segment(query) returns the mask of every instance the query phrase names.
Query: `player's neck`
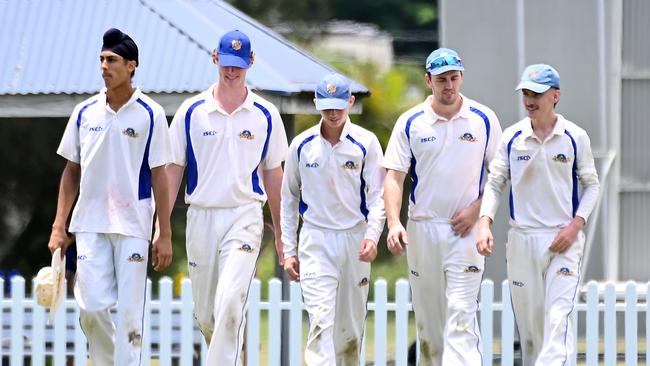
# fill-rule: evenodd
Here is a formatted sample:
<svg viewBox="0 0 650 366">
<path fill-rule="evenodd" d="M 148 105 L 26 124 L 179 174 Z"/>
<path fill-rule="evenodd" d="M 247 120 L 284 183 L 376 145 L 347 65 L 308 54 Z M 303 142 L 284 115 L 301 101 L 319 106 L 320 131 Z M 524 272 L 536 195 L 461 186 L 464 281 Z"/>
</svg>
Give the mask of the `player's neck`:
<svg viewBox="0 0 650 366">
<path fill-rule="evenodd" d="M 338 127 L 333 128 L 328 126 L 323 122 L 321 125 L 321 134 L 323 138 L 327 141 L 333 146 L 339 142 L 344 128 L 344 124 Z"/>
<path fill-rule="evenodd" d="M 124 105 L 129 101 L 133 94 L 135 90 L 130 83 L 123 83 L 125 84 L 112 88 L 108 88 L 106 91 L 106 95 L 107 103 L 112 110 L 116 112 Z"/>
<path fill-rule="evenodd" d="M 433 96 L 431 99 L 431 105 L 433 110 L 437 115 L 445 118 L 448 120 L 450 120 L 461 110 L 463 102 L 462 96 L 459 95 L 456 99 L 453 104 L 449 104 L 449 105 L 438 102 Z"/>
<path fill-rule="evenodd" d="M 545 141 L 551 134 L 557 122 L 557 114 L 553 111 L 546 115 L 531 119 L 531 126 L 535 135 L 542 141 Z"/>
<path fill-rule="evenodd" d="M 216 101 L 225 112 L 229 114 L 236 110 L 240 106 L 243 104 L 247 97 L 248 93 L 248 89 L 243 85 L 235 86 L 231 86 L 224 84 L 219 83 L 214 89 L 213 96 Z"/>
</svg>

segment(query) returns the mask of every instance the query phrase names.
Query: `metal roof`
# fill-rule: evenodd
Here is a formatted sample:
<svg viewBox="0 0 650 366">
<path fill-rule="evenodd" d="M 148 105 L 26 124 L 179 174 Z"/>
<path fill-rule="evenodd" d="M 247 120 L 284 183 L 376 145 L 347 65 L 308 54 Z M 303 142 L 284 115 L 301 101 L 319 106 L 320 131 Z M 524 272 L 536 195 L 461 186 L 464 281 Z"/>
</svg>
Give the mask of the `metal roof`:
<svg viewBox="0 0 650 366">
<path fill-rule="evenodd" d="M 130 35 L 138 43 L 140 62 L 133 83 L 148 93 L 190 93 L 204 90 L 219 77 L 211 58 L 211 50 L 215 48 L 221 35 L 232 29 L 238 29 L 250 36 L 256 60 L 248 75 L 249 86 L 254 89 L 287 95 L 313 91 L 318 80 L 333 69 L 317 60 L 282 37 L 223 1 L 213 0 L 1 0 L 0 8 L 0 95 L 53 94 L 77 94 L 94 93 L 104 85 L 100 75 L 98 58 L 103 33 L 109 28 L 116 27 Z M 367 87 L 354 82 L 352 88 L 354 93 L 368 93 Z"/>
</svg>

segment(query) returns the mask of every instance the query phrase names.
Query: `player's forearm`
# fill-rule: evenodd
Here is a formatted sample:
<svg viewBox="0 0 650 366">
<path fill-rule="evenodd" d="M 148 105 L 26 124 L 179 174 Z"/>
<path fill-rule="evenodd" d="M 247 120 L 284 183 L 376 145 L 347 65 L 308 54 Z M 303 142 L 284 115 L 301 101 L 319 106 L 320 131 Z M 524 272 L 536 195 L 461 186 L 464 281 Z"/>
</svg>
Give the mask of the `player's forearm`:
<svg viewBox="0 0 650 366">
<path fill-rule="evenodd" d="M 389 229 L 394 225 L 400 222 L 400 212 L 402 201 L 404 173 L 398 172 L 393 170 L 389 170 L 386 176 L 384 187 L 384 195 L 385 209 L 387 224 Z"/>
<path fill-rule="evenodd" d="M 277 237 L 281 237 L 280 210 L 280 202 L 283 172 L 281 167 L 263 171 L 265 187 L 273 224 L 275 235 Z"/>
<path fill-rule="evenodd" d="M 152 168 L 152 183 L 155 201 L 156 203 L 156 209 L 158 220 L 158 229 L 161 235 L 171 236 L 171 232 L 170 217 L 171 213 L 169 197 L 169 184 L 164 166 Z"/>
<path fill-rule="evenodd" d="M 80 165 L 72 162 L 68 161 L 63 171 L 61 178 L 57 203 L 57 209 L 53 227 L 61 229 L 61 228 L 65 229 L 67 220 L 74 204 L 76 198 L 79 191 L 79 187 L 81 171 Z"/>
</svg>

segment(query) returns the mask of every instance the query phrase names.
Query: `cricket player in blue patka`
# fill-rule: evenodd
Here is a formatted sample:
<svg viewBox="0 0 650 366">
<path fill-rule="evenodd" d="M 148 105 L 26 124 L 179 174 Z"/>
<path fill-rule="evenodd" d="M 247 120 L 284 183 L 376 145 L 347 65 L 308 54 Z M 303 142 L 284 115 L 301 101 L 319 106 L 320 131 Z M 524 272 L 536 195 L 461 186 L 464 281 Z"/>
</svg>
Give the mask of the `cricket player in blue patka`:
<svg viewBox="0 0 650 366">
<path fill-rule="evenodd" d="M 580 270 L 586 236 L 582 230 L 597 201 L 599 190 L 599 182 L 588 136 L 585 130 L 556 112 L 555 108 L 560 99 L 560 76 L 554 68 L 545 64 L 534 64 L 525 69 L 516 90 L 521 90 L 523 103 L 528 116 L 505 130 L 497 155 L 492 162 L 480 213 L 479 232 L 477 238 L 477 251 L 484 255 L 491 255 L 494 241 L 490 228 L 498 206 L 499 194 L 510 180 L 510 226 L 506 246 L 507 273 L 510 284 L 512 302 L 521 344 L 523 366 L 564 365 L 574 354 L 576 350 L 573 322 L 574 308 L 580 282 Z"/>
<path fill-rule="evenodd" d="M 105 89 L 76 106 L 68 122 L 57 153 L 68 160 L 61 177 L 56 216 L 48 246 L 52 252 L 60 247 L 64 253 L 68 242 L 65 225 L 74 204 L 69 231 L 75 233 L 77 249 L 77 273 L 73 292 L 80 308 L 80 324 L 88 340 L 90 357 L 94 366 L 140 365 L 142 361 L 143 319 L 149 246 L 151 238 L 154 208 L 157 213 L 159 230 L 153 243 L 152 258 L 154 269 L 159 271 L 169 266 L 172 258 L 170 213 L 165 165 L 170 162 L 167 122 L 163 108 L 132 85 L 132 78 L 138 63 L 138 47 L 131 37 L 117 29 L 109 29 L 104 35 L 99 61 Z M 117 317 L 114 325 L 109 311 L 117 302 Z"/>
<path fill-rule="evenodd" d="M 396 122 L 386 150 L 384 165 L 388 170 L 385 182 L 385 199 L 388 230 L 387 246 L 392 253 L 399 255 L 406 249 L 415 315 L 420 345 L 419 350 L 419 365 L 482 365 L 481 340 L 476 314 L 478 307 L 478 296 L 484 268 L 484 259 L 475 250 L 476 226 L 488 164 L 496 152 L 501 133 L 499 121 L 492 110 L 460 93 L 465 68 L 457 52 L 447 48 L 440 48 L 432 52 L 426 60 L 424 80 L 432 93 L 425 101 L 402 114 Z M 407 229 L 399 222 L 404 180 L 409 173 L 411 180 Z"/>
<path fill-rule="evenodd" d="M 320 122 L 297 136 L 291 143 L 286 163 L 282 189 L 281 217 L 285 263 L 284 268 L 290 279 L 300 282 L 306 309 L 309 315 L 309 331 L 304 357 L 308 366 L 358 366 L 366 312 L 366 305 L 370 283 L 370 262 L 376 258 L 378 241 L 384 225 L 383 190 L 384 169 L 381 164 L 382 150 L 377 137 L 371 132 L 351 122 L 348 116 L 356 98 L 351 93 L 349 80 L 338 74 L 328 74 L 316 86 L 314 102 L 321 115 Z M 297 237 L 299 214 L 304 223 Z"/>
</svg>

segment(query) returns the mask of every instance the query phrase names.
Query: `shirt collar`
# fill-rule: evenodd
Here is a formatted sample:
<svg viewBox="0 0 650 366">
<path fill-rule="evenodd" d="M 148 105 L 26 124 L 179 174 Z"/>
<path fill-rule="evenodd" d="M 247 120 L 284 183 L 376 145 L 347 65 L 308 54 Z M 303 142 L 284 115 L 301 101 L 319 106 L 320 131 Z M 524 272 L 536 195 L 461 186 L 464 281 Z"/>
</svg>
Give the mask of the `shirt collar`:
<svg viewBox="0 0 650 366">
<path fill-rule="evenodd" d="M 561 115 L 556 113 L 557 119 L 551 135 L 563 135 L 565 130 L 565 118 Z M 522 129 L 522 137 L 526 138 L 531 137 L 535 134 L 532 127 L 532 123 L 529 117 L 526 117 L 524 125 Z"/>
<path fill-rule="evenodd" d="M 458 94 L 462 99 L 462 104 L 460 109 L 449 121 L 459 118 L 469 118 L 470 114 L 470 104 L 468 98 L 461 93 Z M 431 102 L 431 98 L 433 98 L 433 95 L 429 95 L 426 99 L 424 103 L 424 109 L 434 123 L 440 121 L 447 121 L 447 119 L 435 113 L 432 107 Z"/>
<path fill-rule="evenodd" d="M 140 89 L 139 88 L 135 88 L 131 96 L 127 102 L 121 107 L 120 106 L 120 110 L 131 105 L 133 103 L 140 97 L 142 93 Z M 112 111 L 112 110 L 109 105 L 108 107 L 107 100 L 107 95 L 106 97 L 107 88 L 105 87 L 100 90 L 100 96 L 102 104 L 107 108 Z"/>
<path fill-rule="evenodd" d="M 349 132 L 350 128 L 351 121 L 350 121 L 349 117 L 348 117 L 345 122 L 343 128 L 343 129 L 339 138 L 339 141 L 344 141 Z M 318 127 L 318 133 L 321 138 L 324 139 L 321 132 L 321 127 L 323 122 L 322 117 L 318 124 L 317 129 Z"/>
<path fill-rule="evenodd" d="M 226 111 L 223 111 L 217 102 L 214 97 L 214 90 L 218 85 L 216 82 L 203 92 L 207 111 L 209 113 L 217 111 L 222 114 L 227 115 Z M 233 115 L 243 109 L 252 110 L 254 107 L 254 93 L 246 85 L 247 94 L 246 98 L 242 104 L 230 114 Z"/>
</svg>

